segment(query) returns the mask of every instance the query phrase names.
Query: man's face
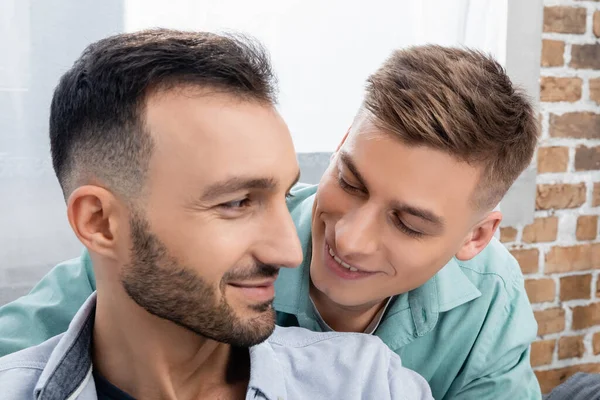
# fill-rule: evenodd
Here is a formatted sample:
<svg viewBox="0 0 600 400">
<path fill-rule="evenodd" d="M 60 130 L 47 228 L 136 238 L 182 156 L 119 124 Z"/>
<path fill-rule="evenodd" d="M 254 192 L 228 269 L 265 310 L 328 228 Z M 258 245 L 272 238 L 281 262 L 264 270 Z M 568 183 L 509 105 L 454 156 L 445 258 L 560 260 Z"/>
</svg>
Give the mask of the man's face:
<svg viewBox="0 0 600 400">
<path fill-rule="evenodd" d="M 409 147 L 393 136 L 380 130 L 366 117 L 359 117 L 322 178 L 317 192 L 312 221 L 312 243 L 311 278 L 315 288 L 337 304 L 349 307 L 373 305 L 390 296 L 406 292 L 422 285 L 436 273 L 452 258 L 465 242 L 465 238 L 481 216 L 472 206 L 470 200 L 480 177 L 479 169 L 458 161 L 444 153 L 424 147 Z"/>
<path fill-rule="evenodd" d="M 146 187 L 148 191 L 139 210 L 132 210 L 130 219 L 131 252 L 120 276 L 126 291 L 139 305 L 151 313 L 185 327 L 205 337 L 238 346 L 249 346 L 265 340 L 274 328 L 274 311 L 271 304 L 274 296 L 274 283 L 280 267 L 295 267 L 301 262 L 302 254 L 298 238 L 285 202 L 288 191 L 297 179 L 299 171 L 292 142 L 287 127 L 273 107 L 259 103 L 242 101 L 229 95 L 204 92 L 189 89 L 158 94 L 150 97 L 147 104 L 146 125 L 155 143 Z"/>
</svg>

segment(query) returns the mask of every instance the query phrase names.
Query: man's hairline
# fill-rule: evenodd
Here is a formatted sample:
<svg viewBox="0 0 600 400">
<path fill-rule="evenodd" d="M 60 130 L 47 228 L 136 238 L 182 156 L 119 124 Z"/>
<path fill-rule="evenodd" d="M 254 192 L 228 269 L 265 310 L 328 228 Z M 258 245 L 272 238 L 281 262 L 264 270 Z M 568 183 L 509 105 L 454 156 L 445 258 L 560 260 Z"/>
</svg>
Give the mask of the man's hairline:
<svg viewBox="0 0 600 400">
<path fill-rule="evenodd" d="M 135 119 L 131 128 L 139 130 L 135 134 L 148 135 L 151 148 L 144 165 L 138 165 L 139 170 L 143 170 L 143 179 L 140 185 L 141 192 L 131 195 L 125 190 L 114 187 L 92 171 L 82 171 L 84 168 L 74 155 L 70 155 L 68 163 L 70 171 L 67 171 L 64 185 L 66 190 L 63 195 L 66 202 L 79 187 L 90 185 L 102 187 L 118 197 L 123 197 L 126 202 L 131 204 L 138 203 L 136 200 L 148 194 L 147 189 L 147 174 L 157 140 L 157 136 L 150 129 L 147 118 L 150 101 L 158 96 L 166 96 L 171 95 L 189 97 L 218 97 L 220 101 L 229 102 L 233 104 L 252 103 L 268 106 L 276 111 L 276 102 L 254 97 L 249 92 L 246 96 L 233 89 L 228 89 L 225 85 L 221 86 L 213 84 L 204 84 L 197 82 L 183 80 L 179 82 L 175 78 L 171 82 L 166 81 L 150 85 L 140 97 L 138 105 L 136 106 Z M 82 179 L 91 183 L 81 183 Z"/>
<path fill-rule="evenodd" d="M 471 162 L 460 158 L 451 152 L 436 148 L 425 143 L 421 144 L 412 144 L 405 141 L 399 132 L 380 118 L 367 108 L 364 102 L 359 108 L 354 118 L 351 126 L 348 132 L 348 136 L 359 133 L 356 128 L 359 121 L 366 119 L 373 125 L 380 134 L 393 137 L 405 146 L 415 148 L 421 147 L 440 152 L 449 156 L 459 163 L 467 165 L 477 169 L 479 174 L 477 182 L 468 198 L 469 204 L 474 212 L 487 216 L 497 208 L 501 200 L 507 192 L 510 187 L 501 189 L 503 194 L 500 198 L 489 202 L 485 201 L 485 206 L 480 205 L 481 201 L 478 195 L 485 190 L 482 186 L 488 178 L 485 164 L 481 163 Z M 480 196 L 485 199 L 488 196 Z"/>
</svg>

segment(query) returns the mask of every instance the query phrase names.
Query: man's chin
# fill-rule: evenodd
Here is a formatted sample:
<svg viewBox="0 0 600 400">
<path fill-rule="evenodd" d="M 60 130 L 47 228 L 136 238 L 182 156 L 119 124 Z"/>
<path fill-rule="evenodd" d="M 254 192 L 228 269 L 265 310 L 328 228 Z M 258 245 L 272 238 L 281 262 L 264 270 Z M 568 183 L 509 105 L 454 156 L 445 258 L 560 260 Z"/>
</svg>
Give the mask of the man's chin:
<svg viewBox="0 0 600 400">
<path fill-rule="evenodd" d="M 245 312 L 238 314 L 238 321 L 249 327 L 252 326 L 274 326 L 276 319 L 276 313 L 274 309 L 271 304 L 264 304 L 262 305 L 257 305 L 249 306 Z"/>
<path fill-rule="evenodd" d="M 248 311 L 238 314 L 238 325 L 245 334 L 246 338 L 254 344 L 249 344 L 249 346 L 260 343 L 267 339 L 273 332 L 275 328 L 276 318 L 276 314 L 274 309 L 271 304 L 253 307 Z"/>
<path fill-rule="evenodd" d="M 249 305 L 248 307 L 251 311 L 255 313 L 262 314 L 269 313 L 273 315 L 273 319 L 275 318 L 275 314 L 273 306 L 273 300 L 271 300 L 266 302 L 253 304 Z"/>
</svg>

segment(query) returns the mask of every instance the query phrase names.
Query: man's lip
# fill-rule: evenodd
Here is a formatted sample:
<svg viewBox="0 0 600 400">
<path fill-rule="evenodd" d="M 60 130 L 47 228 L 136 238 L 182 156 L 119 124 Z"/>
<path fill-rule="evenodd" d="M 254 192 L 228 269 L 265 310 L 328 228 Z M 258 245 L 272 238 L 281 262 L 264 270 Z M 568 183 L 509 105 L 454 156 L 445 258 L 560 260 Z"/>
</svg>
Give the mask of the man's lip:
<svg viewBox="0 0 600 400">
<path fill-rule="evenodd" d="M 369 271 L 361 267 L 354 264 L 348 262 L 341 257 L 340 257 L 335 248 L 330 245 L 329 242 L 325 241 L 326 251 L 332 250 L 334 254 L 344 262 L 352 267 L 357 269 L 356 273 L 357 272 L 366 273 L 374 273 L 373 271 Z"/>
<path fill-rule="evenodd" d="M 245 288 L 249 288 L 268 287 L 274 285 L 276 278 L 270 278 L 270 279 L 258 281 L 249 281 L 239 282 L 229 282 L 228 284 L 235 287 Z"/>
<path fill-rule="evenodd" d="M 232 282 L 228 283 L 229 288 L 235 293 L 245 299 L 245 301 L 252 303 L 272 302 L 275 295 L 275 278 L 272 279 L 265 279 L 250 281 L 246 281 Z"/>
</svg>

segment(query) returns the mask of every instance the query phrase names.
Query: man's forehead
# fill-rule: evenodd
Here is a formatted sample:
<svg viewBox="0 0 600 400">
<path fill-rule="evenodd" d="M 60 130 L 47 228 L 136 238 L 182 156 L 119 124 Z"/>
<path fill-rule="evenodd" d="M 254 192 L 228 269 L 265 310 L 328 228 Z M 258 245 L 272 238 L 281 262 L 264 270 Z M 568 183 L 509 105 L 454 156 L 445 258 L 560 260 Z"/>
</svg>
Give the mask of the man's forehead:
<svg viewBox="0 0 600 400">
<path fill-rule="evenodd" d="M 357 134 L 376 134 L 383 133 L 381 129 L 375 125 L 375 118 L 372 113 L 362 107 L 357 113 L 354 118 L 352 125 L 349 130 L 349 136 L 354 136 Z"/>
<path fill-rule="evenodd" d="M 442 220 L 446 219 L 447 215 L 466 207 L 479 181 L 481 171 L 440 151 L 421 146 L 409 146 L 378 130 L 371 125 L 367 125 L 367 130 L 358 129 L 350 133 L 348 139 L 340 149 L 338 161 L 355 176 L 360 176 L 368 190 L 381 199 L 385 199 L 386 204 L 395 204 L 395 208 L 416 209 L 425 210 Z"/>
<path fill-rule="evenodd" d="M 166 94 L 162 97 L 157 97 L 155 102 L 149 101 L 147 111 L 147 128 L 157 144 L 156 149 L 160 151 L 175 151 L 179 154 L 197 155 L 209 159 L 214 159 L 228 154 L 235 159 L 261 158 L 268 157 L 270 153 L 280 151 L 279 146 L 291 144 L 287 128 L 277 113 L 269 106 L 254 102 L 247 102 L 230 99 L 231 95 L 197 96 L 191 97 Z"/>
<path fill-rule="evenodd" d="M 193 138 L 198 138 L 204 140 L 216 139 L 220 138 L 212 133 L 210 129 L 219 126 L 226 127 L 227 125 L 217 122 L 227 122 L 226 116 L 243 110 L 244 103 L 233 99 L 231 95 L 218 93 L 199 92 L 200 88 L 193 91 L 185 89 L 162 91 L 148 97 L 145 109 L 145 117 L 146 127 L 156 140 L 177 139 L 188 134 Z"/>
<path fill-rule="evenodd" d="M 156 143 L 151 167 L 157 179 L 170 180 L 177 176 L 187 182 L 193 182 L 195 192 L 209 185 L 217 185 L 237 177 L 247 180 L 275 180 L 282 185 L 287 185 L 298 170 L 298 166 L 293 146 L 285 125 L 279 121 L 279 117 L 266 107 L 256 104 L 206 101 L 194 98 L 188 101 L 198 104 L 185 105 L 188 99 L 179 99 L 175 102 L 162 102 L 148 119 Z M 151 104 L 149 114 L 152 114 Z"/>
</svg>

